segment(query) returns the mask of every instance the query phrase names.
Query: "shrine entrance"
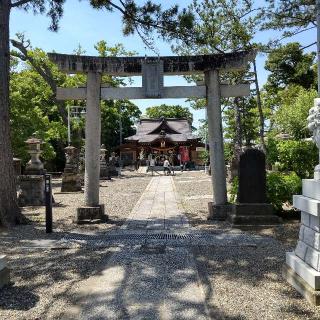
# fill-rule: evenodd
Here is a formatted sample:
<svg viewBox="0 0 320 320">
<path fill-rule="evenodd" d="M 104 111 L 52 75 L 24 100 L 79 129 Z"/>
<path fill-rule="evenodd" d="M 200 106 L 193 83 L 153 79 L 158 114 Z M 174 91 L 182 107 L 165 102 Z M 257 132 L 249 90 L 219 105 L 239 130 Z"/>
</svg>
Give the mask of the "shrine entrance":
<svg viewBox="0 0 320 320">
<path fill-rule="evenodd" d="M 105 220 L 104 208 L 99 202 L 100 150 L 101 126 L 100 100 L 115 99 L 136 99 L 195 98 L 207 98 L 208 127 L 213 195 L 213 211 L 221 212 L 227 207 L 226 172 L 224 155 L 223 136 L 221 112 L 221 98 L 251 95 L 249 83 L 233 85 L 220 83 L 220 73 L 245 69 L 250 61 L 254 59 L 255 51 L 241 51 L 243 52 L 211 55 L 187 56 L 149 57 L 97 57 L 48 53 L 50 60 L 57 64 L 60 70 L 69 74 L 82 73 L 87 73 L 87 88 L 57 88 L 57 100 L 86 100 L 87 110 L 86 116 L 85 167 L 85 206 L 78 208 L 76 219 L 79 224 L 83 220 Z M 142 76 L 142 87 L 111 87 L 101 84 L 101 74 L 107 74 L 113 76 Z M 164 87 L 164 75 L 190 75 L 192 74 L 204 74 L 205 83 L 195 86 L 180 86 Z"/>
</svg>

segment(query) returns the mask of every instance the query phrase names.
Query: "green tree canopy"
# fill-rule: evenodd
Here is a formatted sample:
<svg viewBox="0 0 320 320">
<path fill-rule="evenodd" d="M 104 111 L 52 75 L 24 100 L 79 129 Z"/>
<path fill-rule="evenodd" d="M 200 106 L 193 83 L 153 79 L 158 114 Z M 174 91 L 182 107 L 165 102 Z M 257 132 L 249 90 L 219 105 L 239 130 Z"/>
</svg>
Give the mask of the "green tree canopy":
<svg viewBox="0 0 320 320">
<path fill-rule="evenodd" d="M 162 117 L 169 118 L 184 118 L 188 119 L 191 124 L 193 120 L 193 116 L 188 107 L 183 107 L 179 105 L 172 105 L 160 104 L 162 105 L 149 107 L 146 110 L 146 116 L 149 118 L 158 119 Z"/>
<path fill-rule="evenodd" d="M 267 88 L 275 90 L 283 89 L 290 84 L 295 84 L 308 89 L 315 85 L 317 75 L 313 67 L 315 57 L 315 53 L 305 53 L 302 51 L 299 43 L 295 42 L 293 43 L 289 43 L 273 50 L 269 54 L 264 68 L 270 72 L 267 81 Z"/>
<path fill-rule="evenodd" d="M 307 119 L 309 112 L 309 110 L 313 105 L 314 98 L 318 97 L 315 89 L 309 90 L 302 87 L 292 85 L 279 93 L 280 103 L 280 107 L 275 113 L 273 117 L 273 128 L 275 133 L 287 133 L 295 140 L 306 138 L 311 136 L 311 134 L 307 128 Z"/>
</svg>

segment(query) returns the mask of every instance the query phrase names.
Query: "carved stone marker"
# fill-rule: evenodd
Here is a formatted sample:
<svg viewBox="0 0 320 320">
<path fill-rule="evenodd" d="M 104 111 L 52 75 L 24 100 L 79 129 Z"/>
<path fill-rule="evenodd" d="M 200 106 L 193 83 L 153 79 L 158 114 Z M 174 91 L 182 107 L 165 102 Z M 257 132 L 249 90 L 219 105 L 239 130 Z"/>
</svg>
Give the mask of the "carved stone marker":
<svg viewBox="0 0 320 320">
<path fill-rule="evenodd" d="M 314 173 L 314 179 L 303 179 L 302 186 L 302 195 L 293 195 L 293 206 L 301 211 L 301 223 L 298 243 L 294 252 L 286 252 L 286 262 L 283 268 L 283 275 L 285 279 L 313 305 L 320 305 L 320 165 L 316 165 Z M 308 128 L 313 132 L 313 139 L 320 150 L 320 98 L 315 99 L 314 107 L 310 109 L 308 121 L 309 121 Z"/>
<path fill-rule="evenodd" d="M 1 255 L 0 253 L 0 290 L 3 286 L 7 285 L 10 281 L 10 271 L 7 266 L 7 260 L 5 255 Z"/>
<path fill-rule="evenodd" d="M 18 177 L 18 183 L 20 187 L 18 195 L 18 202 L 19 206 L 39 206 L 44 205 L 45 201 L 44 196 L 44 169 L 43 164 L 39 158 L 40 154 L 42 153 L 41 148 L 42 141 L 33 135 L 31 138 L 26 141 L 28 148 L 28 153 L 30 154 L 31 158 L 26 167 L 25 174 Z"/>
<path fill-rule="evenodd" d="M 266 190 L 265 156 L 262 151 L 255 149 L 247 149 L 244 153 L 240 155 L 239 170 L 238 175 L 239 179 L 238 200 L 237 198 L 238 203 L 234 205 L 232 214 L 230 216 L 230 220 L 233 226 L 267 225 L 271 225 L 279 223 L 280 221 L 279 217 L 275 216 L 273 210 L 273 206 L 267 203 Z"/>
<path fill-rule="evenodd" d="M 62 176 L 62 179 L 61 192 L 76 192 L 81 191 L 81 179 L 78 170 L 78 160 L 77 162 L 78 155 L 78 151 L 75 147 L 71 146 L 69 146 L 64 149 L 65 151 L 66 162 L 64 172 Z"/>
</svg>

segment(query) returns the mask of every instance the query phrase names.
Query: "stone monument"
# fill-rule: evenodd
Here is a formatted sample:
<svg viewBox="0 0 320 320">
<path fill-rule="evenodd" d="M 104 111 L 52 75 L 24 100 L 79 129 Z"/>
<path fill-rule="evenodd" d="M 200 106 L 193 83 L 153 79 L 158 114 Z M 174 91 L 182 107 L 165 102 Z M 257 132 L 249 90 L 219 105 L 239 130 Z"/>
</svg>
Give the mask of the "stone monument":
<svg viewBox="0 0 320 320">
<path fill-rule="evenodd" d="M 265 156 L 263 152 L 257 149 L 248 148 L 247 150 L 240 155 L 239 168 L 238 172 L 239 184 L 237 202 L 234 206 L 231 214 L 229 218 L 233 226 L 269 225 L 280 223 L 280 218 L 275 215 L 274 214 L 273 206 L 267 202 L 266 189 L 266 181 Z"/>
<path fill-rule="evenodd" d="M 44 196 L 44 169 L 43 164 L 39 158 L 41 153 L 42 153 L 41 148 L 42 141 L 34 135 L 25 142 L 28 146 L 28 152 L 31 157 L 30 161 L 27 163 L 26 167 L 25 174 L 19 176 L 18 181 L 20 188 L 18 196 L 18 202 L 19 206 L 39 206 L 44 205 L 45 201 Z"/>
<path fill-rule="evenodd" d="M 320 305 L 320 165 L 315 166 L 314 179 L 303 179 L 302 184 L 302 195 L 293 195 L 293 206 L 301 211 L 301 223 L 298 243 L 294 251 L 286 253 L 286 262 L 283 268 L 283 275 L 285 279 L 313 305 Z M 310 109 L 308 120 L 308 127 L 313 133 L 313 139 L 320 150 L 320 98 L 316 98 L 314 107 Z"/>
<path fill-rule="evenodd" d="M 118 176 L 118 172 L 116 168 L 116 164 L 118 159 L 117 158 L 115 152 L 113 152 L 112 151 L 111 156 L 109 159 L 109 175 L 112 176 Z"/>
<path fill-rule="evenodd" d="M 104 144 L 102 144 L 100 150 L 100 178 L 107 178 L 108 176 L 108 168 L 106 162 L 106 155 L 107 149 L 106 149 Z"/>
<path fill-rule="evenodd" d="M 78 151 L 75 147 L 71 146 L 69 146 L 64 149 L 65 151 L 66 162 L 64 172 L 62 176 L 62 179 L 61 192 L 76 192 L 81 191 L 81 179 L 78 170 Z"/>
<path fill-rule="evenodd" d="M 7 285 L 10 281 L 10 271 L 7 266 L 7 260 L 5 255 L 1 255 L 0 253 L 0 290 L 3 286 Z"/>
</svg>

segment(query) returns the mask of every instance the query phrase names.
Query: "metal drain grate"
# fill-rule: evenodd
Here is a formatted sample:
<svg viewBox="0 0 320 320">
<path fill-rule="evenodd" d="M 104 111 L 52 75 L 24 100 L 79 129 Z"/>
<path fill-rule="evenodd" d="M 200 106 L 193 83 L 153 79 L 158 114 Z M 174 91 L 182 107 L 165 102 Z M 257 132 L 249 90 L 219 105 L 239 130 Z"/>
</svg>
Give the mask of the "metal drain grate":
<svg viewBox="0 0 320 320">
<path fill-rule="evenodd" d="M 97 235 L 75 234 L 69 234 L 61 240 L 70 241 L 91 241 L 89 242 L 96 241 L 102 241 L 109 242 L 107 241 L 130 240 L 190 240 L 194 239 L 197 235 L 185 234 L 162 233 L 155 234 L 127 234 L 105 235 Z"/>
</svg>

